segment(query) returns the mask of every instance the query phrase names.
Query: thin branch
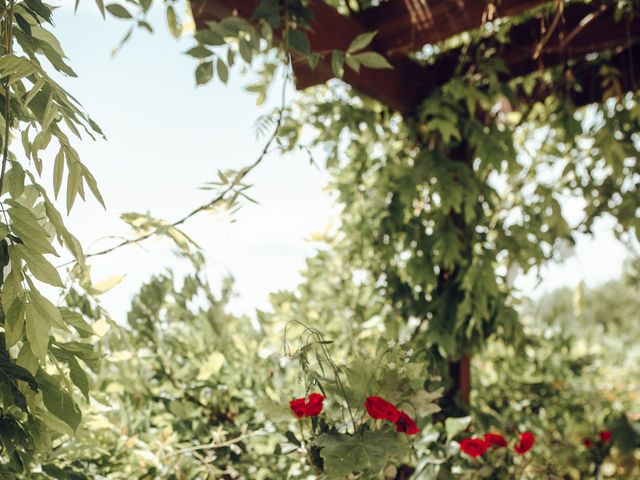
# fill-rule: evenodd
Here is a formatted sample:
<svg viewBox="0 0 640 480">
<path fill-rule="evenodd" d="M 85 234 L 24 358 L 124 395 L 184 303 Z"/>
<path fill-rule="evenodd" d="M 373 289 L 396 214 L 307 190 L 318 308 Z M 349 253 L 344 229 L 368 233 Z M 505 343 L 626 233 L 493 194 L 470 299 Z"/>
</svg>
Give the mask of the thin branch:
<svg viewBox="0 0 640 480">
<path fill-rule="evenodd" d="M 240 442 L 250 437 L 263 434 L 263 431 L 258 430 L 245 434 L 239 436 L 229 440 L 222 442 L 212 442 L 208 444 L 203 444 L 190 447 L 175 451 L 170 453 L 169 456 L 173 456 L 197 451 L 202 450 L 221 448 L 227 447 Z"/>
<path fill-rule="evenodd" d="M 240 171 L 231 184 L 210 201 L 197 207 L 179 219 L 168 225 L 168 227 L 176 227 L 183 224 L 196 215 L 211 208 L 224 200 L 226 196 L 234 190 L 248 174 L 258 166 L 264 159 L 270 151 L 270 147 L 276 139 L 280 130 L 284 117 L 284 112 L 286 105 L 286 90 L 289 78 L 289 65 L 286 65 L 287 69 L 283 83 L 281 98 L 281 105 L 278 111 L 277 118 L 274 129 L 259 155 L 255 161 Z M 120 248 L 130 245 L 141 243 L 155 235 L 158 231 L 154 230 L 141 236 L 131 239 L 127 239 L 111 247 L 99 251 L 86 254 L 85 258 L 95 257 L 108 254 Z M 75 263 L 75 259 L 56 267 L 59 268 Z"/>
</svg>

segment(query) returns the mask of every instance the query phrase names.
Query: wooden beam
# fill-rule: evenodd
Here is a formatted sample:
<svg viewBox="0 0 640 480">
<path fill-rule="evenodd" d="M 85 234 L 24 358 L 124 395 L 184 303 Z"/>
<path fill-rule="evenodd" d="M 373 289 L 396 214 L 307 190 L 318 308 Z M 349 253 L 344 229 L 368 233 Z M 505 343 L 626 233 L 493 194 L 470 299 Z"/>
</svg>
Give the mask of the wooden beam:
<svg viewBox="0 0 640 480">
<path fill-rule="evenodd" d="M 498 2 L 486 0 L 390 0 L 377 7 L 368 9 L 356 14 L 355 18 L 369 31 L 377 31 L 377 44 L 381 53 L 388 57 L 410 53 L 418 50 L 426 44 L 434 44 L 464 32 L 479 28 L 484 22 L 520 14 L 534 7 L 548 2 L 550 0 L 502 0 Z"/>
<path fill-rule="evenodd" d="M 633 18 L 615 19 L 614 3 L 569 3 L 557 18 L 548 14 L 528 20 L 511 28 L 506 42 L 500 43 L 491 37 L 471 46 L 444 52 L 432 65 L 422 66 L 405 56 L 395 56 L 389 59 L 394 70 L 379 70 L 362 68 L 359 74 L 346 67 L 343 80 L 359 91 L 403 113 L 412 112 L 425 97 L 457 74 L 465 73 L 465 69 L 473 68 L 475 53 L 481 49 L 490 49 L 493 55 L 504 60 L 512 77 L 518 77 L 537 71 L 563 64 L 570 67 L 576 62 L 589 64 L 588 56 L 607 49 L 613 49 L 615 64 L 627 77 L 620 79 L 624 88 L 637 90 L 635 73 L 640 56 L 628 56 L 640 42 L 640 16 L 637 12 Z M 444 19 L 441 26 L 425 30 L 417 40 L 413 37 L 414 46 L 423 41 L 436 41 L 462 28 L 471 28 L 483 19 L 478 5 L 486 8 L 486 0 L 476 2 L 460 0 L 391 0 L 356 18 L 342 15 L 322 0 L 311 0 L 310 4 L 314 17 L 310 23 L 311 29 L 308 33 L 311 49 L 322 54 L 316 68 L 312 70 L 303 57 L 293 57 L 296 86 L 300 89 L 323 83 L 332 78 L 331 55 L 332 50 L 345 50 L 356 36 L 376 26 L 381 28 L 381 37 L 375 39 L 371 47 L 381 53 L 398 48 L 408 48 L 407 35 L 412 36 L 411 32 L 399 33 L 398 28 L 406 19 L 406 12 L 418 5 L 426 5 L 432 9 L 433 18 Z M 250 20 L 260 0 L 190 0 L 197 28 L 206 28 L 206 22 L 237 15 Z M 499 4 L 501 9 L 495 14 L 506 15 L 520 13 L 533 5 L 540 4 L 541 0 L 502 0 Z M 596 76 L 585 79 L 590 83 L 589 92 L 576 96 L 576 101 L 583 103 L 604 93 L 594 82 Z M 456 2 L 468 7 L 468 14 L 460 13 L 460 20 L 444 20 L 454 13 L 443 11 L 445 5 L 451 7 Z M 405 13 L 398 13 L 404 20 L 398 20 L 393 16 L 403 7 Z M 400 41 L 396 46 L 392 33 L 399 35 Z M 389 25 L 379 23 L 386 15 Z"/>
<path fill-rule="evenodd" d="M 471 48 L 461 47 L 442 54 L 432 65 L 426 66 L 417 97 L 423 98 L 457 74 L 463 74 L 474 67 L 476 52 L 489 49 L 494 57 L 501 58 L 509 69 L 509 78 L 516 78 L 538 71 L 564 64 L 569 68 L 576 63 L 589 63 L 589 56 L 605 50 L 612 50 L 615 55 L 640 43 L 640 15 L 630 18 L 626 17 L 618 21 L 614 18 L 614 4 L 578 4 L 571 4 L 565 8 L 562 22 L 553 27 L 553 20 L 549 18 L 541 19 L 535 18 L 513 27 L 510 31 L 506 42 L 498 43 L 491 37 L 475 45 Z M 627 68 L 623 64 L 626 57 L 627 62 L 638 63 L 639 59 L 633 56 L 628 57 L 616 56 L 616 64 L 632 74 L 636 67 Z M 633 89 L 634 76 L 623 83 Z M 582 96 L 581 102 L 587 98 Z"/>
</svg>

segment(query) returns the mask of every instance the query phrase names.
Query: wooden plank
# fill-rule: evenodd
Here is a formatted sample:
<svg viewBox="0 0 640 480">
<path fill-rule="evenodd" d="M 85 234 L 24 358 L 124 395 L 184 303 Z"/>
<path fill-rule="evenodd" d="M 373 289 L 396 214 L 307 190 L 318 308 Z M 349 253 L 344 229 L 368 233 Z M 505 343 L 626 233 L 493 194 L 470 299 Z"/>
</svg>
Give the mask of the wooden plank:
<svg viewBox="0 0 640 480">
<path fill-rule="evenodd" d="M 464 32 L 479 28 L 484 22 L 503 17 L 518 15 L 534 7 L 548 2 L 548 0 L 502 0 L 498 2 L 486 0 L 390 0 L 377 7 L 368 9 L 354 16 L 368 31 L 377 31 L 377 44 L 381 52 L 387 57 L 405 54 L 418 50 L 425 44 L 434 44 Z"/>
</svg>

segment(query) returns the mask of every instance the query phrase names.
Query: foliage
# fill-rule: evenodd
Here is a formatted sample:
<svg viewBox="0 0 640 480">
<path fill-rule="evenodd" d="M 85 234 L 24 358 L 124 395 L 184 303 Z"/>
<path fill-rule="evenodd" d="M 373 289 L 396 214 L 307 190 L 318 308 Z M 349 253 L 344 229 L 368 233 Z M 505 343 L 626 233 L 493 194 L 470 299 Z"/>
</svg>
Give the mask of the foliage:
<svg viewBox="0 0 640 480">
<path fill-rule="evenodd" d="M 509 81 L 506 66 L 479 42 L 481 31 L 452 40 L 469 50 L 449 82 L 428 94 L 414 112 L 403 116 L 337 82 L 312 90 L 287 107 L 284 96 L 292 59 L 314 65 L 328 57 L 336 79 L 347 69 L 389 68 L 388 61 L 369 48 L 376 32 L 355 36 L 346 51 L 312 52 L 308 36 L 311 10 L 303 0 L 262 0 L 250 21 L 236 16 L 199 26 L 187 55 L 197 59 L 196 85 L 227 79 L 239 59 L 258 75 L 249 88 L 262 104 L 282 69 L 285 86 L 275 120 L 262 122 L 274 130 L 257 161 L 236 172 L 220 171 L 212 200 L 172 222 L 130 212 L 123 217 L 138 236 L 94 254 L 101 255 L 159 234 L 171 238 L 194 265 L 194 272 L 180 282 L 168 273 L 151 278 L 135 299 L 124 329 L 109 319 L 96 297 L 106 286 L 92 284 L 81 246 L 67 229 L 47 190 L 40 184 L 45 154 L 52 151 L 53 196 L 57 198 L 66 175 L 66 211 L 88 190 L 102 203 L 96 182 L 72 146 L 69 136 L 101 136 L 100 129 L 46 71 L 74 75 L 56 38 L 44 27 L 51 22 L 51 8 L 38 0 L 6 1 L 1 9 L 2 159 L 0 174 L 2 297 L 0 344 L 0 460 L 2 478 L 272 478 L 285 472 L 289 478 L 368 476 L 438 478 L 519 475 L 509 463 L 479 467 L 460 458 L 457 444 L 470 424 L 477 433 L 493 428 L 511 434 L 531 428 L 540 440 L 540 455 L 521 475 L 578 478 L 586 471 L 603 472 L 607 463 L 623 475 L 638 475 L 638 465 L 630 453 L 638 444 L 637 400 L 614 383 L 607 396 L 602 384 L 612 380 L 597 368 L 627 329 L 632 310 L 608 317 L 618 307 L 621 284 L 572 313 L 558 294 L 559 315 L 539 310 L 543 321 L 521 324 L 513 278 L 558 257 L 600 218 L 613 218 L 619 239 L 640 238 L 638 203 L 640 105 L 637 93 L 622 94 L 604 54 L 593 61 L 601 65 L 601 81 L 610 87 L 601 103 L 577 109 L 570 100 L 579 83 L 559 69 Z M 258 322 L 226 313 L 230 283 L 216 297 L 205 277 L 198 248 L 179 227 L 199 211 L 234 207 L 246 194 L 245 176 L 269 153 L 273 142 L 281 153 L 301 149 L 326 162 L 341 210 L 339 229 L 324 236 L 325 246 L 310 261 L 298 292 L 280 292 L 273 296 L 273 312 L 260 312 Z M 363 399 L 373 394 L 412 406 L 424 432 L 411 444 L 389 429 L 375 427 L 363 418 Z M 449 417 L 455 398 L 445 396 L 442 413 L 432 403 L 441 384 L 449 388 L 448 363 L 470 353 L 476 354 L 476 400 L 470 416 Z M 312 422 L 309 439 L 295 433 L 287 400 L 316 387 L 333 396 L 323 418 Z M 147 19 L 152 0 L 107 4 L 95 1 L 101 12 L 132 23 L 116 52 L 138 28 L 154 31 Z M 580 439 L 604 427 L 614 432 L 615 446 L 602 464 L 575 448 Z M 177 2 L 162 2 L 169 30 L 177 37 L 189 31 Z M 49 258 L 58 255 L 54 240 L 71 252 L 74 266 L 66 283 Z M 571 327 L 574 322 L 594 326 L 607 336 L 604 353 L 591 350 L 597 339 Z M 561 206 L 567 198 L 583 204 L 580 221 L 570 223 Z M 60 308 L 44 295 L 40 283 L 65 289 Z M 97 372 L 101 346 L 110 360 L 94 380 L 102 392 L 91 397 L 92 372 Z M 300 369 L 276 353 L 281 335 Z M 11 147 L 11 137 L 20 131 L 24 156 Z M 625 355 L 620 378 L 635 368 Z M 352 2 L 332 2 L 347 13 Z M 298 349 L 289 349 L 291 336 L 299 338 Z M 452 45 L 435 45 L 435 57 Z M 505 33 L 515 23 L 508 21 L 498 26 Z M 621 3 L 621 8 L 633 12 L 634 4 Z"/>
<path fill-rule="evenodd" d="M 57 152 L 51 163 L 54 197 L 58 197 L 64 180 L 66 184 L 66 209 L 70 211 L 77 197 L 86 198 L 85 187 L 102 204 L 102 199 L 94 178 L 73 148 L 71 137 L 81 138 L 82 133 L 92 138 L 103 135 L 98 126 L 84 113 L 76 100 L 51 78 L 48 72 L 52 70 L 70 76 L 76 75 L 67 63 L 61 46 L 48 28 L 51 24 L 51 7 L 38 0 L 15 1 L 3 2 L 0 12 L 3 55 L 0 60 L 1 104 L 2 117 L 0 122 L 2 157 L 0 172 L 0 207 L 2 214 L 0 225 L 0 263 L 3 267 L 0 346 L 0 414 L 1 476 L 8 479 L 29 467 L 35 453 L 47 451 L 61 437 L 74 434 L 81 422 L 80 397 L 89 398 L 90 370 L 97 370 L 99 353 L 95 347 L 96 329 L 101 317 L 99 311 L 73 307 L 59 307 L 43 293 L 44 284 L 61 288 L 66 286 L 51 257 L 59 257 L 59 246 L 68 249 L 86 286 L 90 286 L 84 262 L 84 254 L 78 241 L 66 228 L 50 194 L 40 182 L 48 152 Z M 16 149 L 14 140 L 20 136 L 22 149 Z"/>
</svg>

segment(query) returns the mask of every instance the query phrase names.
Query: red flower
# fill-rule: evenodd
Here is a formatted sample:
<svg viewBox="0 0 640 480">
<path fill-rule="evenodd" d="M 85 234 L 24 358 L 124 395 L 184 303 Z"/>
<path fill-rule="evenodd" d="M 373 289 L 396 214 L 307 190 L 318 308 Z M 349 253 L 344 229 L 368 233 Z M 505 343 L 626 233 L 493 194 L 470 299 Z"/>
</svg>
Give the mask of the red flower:
<svg viewBox="0 0 640 480">
<path fill-rule="evenodd" d="M 488 446 L 505 447 L 507 446 L 507 442 L 503 436 L 499 434 L 493 433 L 486 433 L 484 436 L 485 441 L 487 442 Z"/>
<path fill-rule="evenodd" d="M 398 412 L 399 416 L 395 423 L 397 427 L 397 432 L 404 433 L 408 435 L 412 435 L 416 434 L 420 431 L 415 423 L 413 419 L 412 419 L 405 413 L 401 411 Z"/>
<path fill-rule="evenodd" d="M 518 454 L 523 455 L 531 449 L 534 444 L 535 440 L 534 435 L 530 432 L 525 432 L 520 435 L 520 441 L 515 445 L 514 449 Z"/>
<path fill-rule="evenodd" d="M 305 406 L 305 399 L 304 397 L 302 398 L 295 399 L 288 402 L 290 403 L 290 407 L 294 414 L 299 418 L 303 417 L 305 414 L 306 409 Z"/>
<path fill-rule="evenodd" d="M 486 452 L 490 445 L 490 443 L 484 439 L 476 438 L 464 438 L 460 443 L 460 447 L 463 452 L 472 457 L 476 458 L 482 455 Z"/>
<path fill-rule="evenodd" d="M 589 449 L 593 447 L 594 446 L 594 442 L 590 439 L 586 438 L 584 438 L 582 442 L 585 448 Z"/>
<path fill-rule="evenodd" d="M 608 431 L 602 431 L 600 432 L 599 433 L 599 438 L 602 443 L 605 443 L 612 439 L 612 432 Z"/>
<path fill-rule="evenodd" d="M 306 416 L 317 416 L 322 410 L 324 401 L 326 397 L 317 393 L 311 393 L 308 397 L 308 402 L 305 397 L 295 399 L 290 401 L 290 407 L 294 414 L 299 418 Z"/>
<path fill-rule="evenodd" d="M 369 396 L 365 402 L 365 408 L 370 416 L 375 419 L 384 419 L 394 423 L 396 423 L 400 417 L 400 413 L 394 405 L 380 397 L 374 396 Z"/>
</svg>

